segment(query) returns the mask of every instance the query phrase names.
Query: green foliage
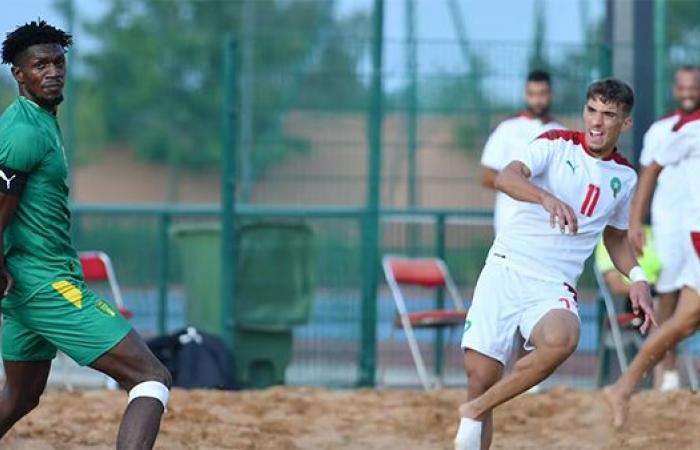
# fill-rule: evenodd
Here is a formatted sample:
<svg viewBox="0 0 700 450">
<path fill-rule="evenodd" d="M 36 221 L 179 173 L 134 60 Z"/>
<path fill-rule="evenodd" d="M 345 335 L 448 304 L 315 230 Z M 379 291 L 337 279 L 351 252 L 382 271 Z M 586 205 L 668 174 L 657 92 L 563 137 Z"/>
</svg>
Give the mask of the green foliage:
<svg viewBox="0 0 700 450">
<path fill-rule="evenodd" d="M 259 171 L 269 164 L 304 146 L 284 135 L 280 118 L 299 96 L 315 106 L 338 95 L 342 98 L 361 98 L 364 92 L 355 70 L 360 54 L 347 46 L 347 40 L 327 38 L 366 24 L 364 16 L 353 17 L 346 25 L 328 16 L 323 2 L 293 1 L 268 1 L 255 3 L 255 36 L 242 37 L 242 2 L 182 0 L 176 2 L 165 0 L 110 0 L 107 14 L 95 21 L 87 24 L 87 30 L 98 43 L 97 49 L 84 57 L 89 76 L 86 91 L 95 96 L 91 100 L 104 120 L 104 133 L 107 140 L 129 143 L 145 160 L 178 162 L 193 167 L 210 167 L 218 162 L 220 151 L 220 129 L 223 91 L 222 72 L 222 50 L 225 36 L 231 32 L 241 43 L 244 38 L 253 39 L 255 72 L 253 130 L 255 171 Z M 331 31 L 322 40 L 318 37 L 325 26 Z M 339 77 L 332 75 L 338 70 L 344 73 Z M 322 55 L 314 61 L 311 57 L 318 53 Z"/>
</svg>

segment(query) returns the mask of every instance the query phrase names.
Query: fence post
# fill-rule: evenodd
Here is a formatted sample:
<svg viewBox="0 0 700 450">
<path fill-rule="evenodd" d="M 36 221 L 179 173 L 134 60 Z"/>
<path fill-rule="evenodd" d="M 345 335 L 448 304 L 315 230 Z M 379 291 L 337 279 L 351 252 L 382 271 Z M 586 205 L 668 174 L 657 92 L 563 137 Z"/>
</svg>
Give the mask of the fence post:
<svg viewBox="0 0 700 450">
<path fill-rule="evenodd" d="M 234 345 L 234 319 L 233 315 L 235 296 L 235 265 L 236 259 L 235 228 L 236 154 L 236 141 L 235 137 L 236 119 L 236 67 L 237 45 L 234 39 L 229 34 L 225 40 L 224 53 L 224 84 L 223 107 L 222 136 L 222 177 L 221 181 L 222 221 L 221 274 L 221 323 L 222 337 L 231 350 Z"/>
<path fill-rule="evenodd" d="M 357 383 L 361 386 L 374 386 L 376 374 L 377 332 L 377 292 L 379 260 L 379 223 L 381 184 L 381 162 L 383 103 L 382 74 L 383 30 L 384 0 L 375 0 L 374 7 L 372 47 L 372 64 L 371 95 L 368 116 L 368 139 L 369 143 L 367 191 L 367 200 L 362 231 L 362 260 L 363 268 L 362 291 L 360 369 L 360 377 Z"/>
<path fill-rule="evenodd" d="M 437 257 L 445 261 L 446 257 L 446 217 L 444 213 L 437 214 L 436 227 L 436 239 L 435 244 Z M 435 330 L 434 352 L 435 356 L 435 375 L 440 379 L 443 373 L 443 362 L 444 336 L 443 329 L 439 328 Z M 443 309 L 445 304 L 444 297 L 444 288 L 437 289 L 435 305 L 436 309 Z"/>
<path fill-rule="evenodd" d="M 666 111 L 666 94 L 667 90 L 666 83 L 667 66 L 666 55 L 666 13 L 667 9 L 666 0 L 655 0 L 654 5 L 654 22 L 655 70 L 655 97 L 654 101 L 655 109 L 655 117 L 661 117 Z"/>
<path fill-rule="evenodd" d="M 160 335 L 167 333 L 168 295 L 168 289 L 170 261 L 169 231 L 171 222 L 171 216 L 169 212 L 163 211 L 160 216 L 159 227 L 159 284 L 158 330 Z"/>
</svg>

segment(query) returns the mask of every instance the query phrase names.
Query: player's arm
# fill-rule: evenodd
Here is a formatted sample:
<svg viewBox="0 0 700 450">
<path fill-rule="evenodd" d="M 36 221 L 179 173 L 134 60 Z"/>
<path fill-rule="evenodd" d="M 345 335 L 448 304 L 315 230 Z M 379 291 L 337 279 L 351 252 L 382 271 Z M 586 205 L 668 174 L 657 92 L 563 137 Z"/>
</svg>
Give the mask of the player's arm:
<svg viewBox="0 0 700 450">
<path fill-rule="evenodd" d="M 20 197 L 3 192 L 0 192 L 0 237 L 4 236 L 4 232 L 14 216 Z M 0 238 L 0 293 L 4 298 L 13 286 L 13 280 L 5 265 L 4 250 L 4 239 Z"/>
<path fill-rule="evenodd" d="M 603 232 L 603 241 L 609 255 L 618 271 L 628 275 L 632 283 L 629 289 L 629 297 L 635 315 L 642 314 L 644 321 L 640 329 L 641 333 L 645 333 L 651 325 L 656 325 L 656 321 L 653 315 L 653 311 L 651 305 L 651 295 L 649 285 L 643 272 L 639 266 L 627 236 L 627 231 L 616 228 L 608 225 Z"/>
<path fill-rule="evenodd" d="M 495 181 L 498 174 L 497 170 L 485 166 L 481 166 L 481 182 L 482 186 L 492 190 L 496 190 Z"/>
<path fill-rule="evenodd" d="M 645 243 L 644 221 L 648 215 L 650 200 L 655 188 L 660 173 L 663 167 L 654 161 L 642 169 L 639 179 L 636 191 L 631 203 L 628 236 L 634 251 L 638 256 L 642 254 Z"/>
<path fill-rule="evenodd" d="M 496 189 L 505 193 L 516 200 L 539 204 L 550 214 L 550 225 L 553 229 L 557 223 L 563 234 L 567 225 L 571 234 L 577 234 L 577 218 L 575 212 L 571 207 L 548 192 L 533 184 L 530 180 L 532 174 L 527 165 L 520 161 L 513 161 L 506 166 L 503 170 L 499 172 L 494 182 Z"/>
</svg>

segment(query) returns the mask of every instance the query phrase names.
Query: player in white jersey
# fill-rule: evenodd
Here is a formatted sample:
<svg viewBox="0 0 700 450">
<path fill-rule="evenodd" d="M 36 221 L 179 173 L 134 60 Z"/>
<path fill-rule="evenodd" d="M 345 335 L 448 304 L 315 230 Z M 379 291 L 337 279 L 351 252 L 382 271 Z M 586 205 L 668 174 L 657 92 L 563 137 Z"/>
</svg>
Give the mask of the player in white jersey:
<svg viewBox="0 0 700 450">
<path fill-rule="evenodd" d="M 549 74 L 543 71 L 533 71 L 528 74 L 525 92 L 526 110 L 515 115 L 501 122 L 494 130 L 487 141 L 481 157 L 482 175 L 482 186 L 495 190 L 494 181 L 497 175 L 508 163 L 517 158 L 519 152 L 523 152 L 528 143 L 544 132 L 551 129 L 564 129 L 562 125 L 548 115 L 552 100 L 551 80 Z M 494 209 L 494 229 L 497 234 L 501 225 L 507 222 L 509 216 L 514 208 L 514 201 L 504 193 L 497 191 Z"/>
<path fill-rule="evenodd" d="M 671 165 L 665 168 L 659 175 L 651 207 L 651 218 L 654 235 L 655 249 L 661 260 L 662 268 L 656 287 L 660 297 L 654 303 L 656 318 L 661 324 L 674 313 L 680 288 L 679 275 L 683 266 L 683 246 L 685 234 L 682 226 L 683 220 L 681 209 L 676 206 L 683 203 L 685 196 L 685 181 L 680 174 L 680 167 Z M 681 117 L 692 113 L 700 108 L 700 70 L 694 66 L 683 66 L 676 72 L 673 93 L 679 108 L 663 118 L 653 123 L 644 136 L 644 144 L 639 161 L 643 167 L 642 171 L 653 162 L 656 154 L 663 149 L 665 143 L 671 136 L 673 127 Z M 679 388 L 679 375 L 675 369 L 676 365 L 675 348 L 671 348 L 654 375 L 661 390 L 670 390 Z M 645 244 L 644 222 L 646 218 L 638 214 L 639 210 L 633 210 L 630 217 L 629 238 L 639 255 Z M 651 192 L 654 187 L 643 187 Z"/>
<path fill-rule="evenodd" d="M 681 209 L 683 244 L 683 266 L 680 272 L 679 284 L 683 286 L 676 309 L 671 318 L 664 323 L 647 339 L 628 369 L 615 383 L 604 390 L 606 399 L 612 408 L 614 426 L 620 427 L 625 423 L 628 412 L 629 400 L 636 386 L 646 372 L 663 358 L 667 351 L 675 346 L 683 339 L 693 334 L 700 324 L 700 176 L 700 109 L 679 119 L 673 128 L 672 136 L 662 150 L 655 155 L 654 160 L 643 173 L 639 189 L 633 200 L 633 211 L 643 217 L 646 212 L 646 203 L 651 195 L 651 191 L 660 173 L 674 166 L 683 181 L 684 199 L 681 203 L 673 206 Z"/>
<path fill-rule="evenodd" d="M 634 102 L 633 90 L 621 80 L 605 79 L 589 85 L 583 110 L 584 132 L 554 130 L 545 133 L 530 144 L 496 178 L 496 187 L 518 201 L 515 212 L 505 227 L 499 231 L 477 283 L 465 325 L 462 346 L 465 350 L 464 361 L 468 379 L 468 401 L 460 407 L 461 420 L 455 442 L 456 450 L 486 449 L 490 446 L 493 428 L 492 410 L 546 378 L 575 351 L 578 343 L 580 328 L 575 287 L 584 265 L 602 234 L 609 254 L 618 270 L 629 275 L 633 282 L 629 296 L 635 313 L 643 315 L 642 332 L 646 331 L 654 321 L 648 284 L 635 258 L 627 237 L 629 203 L 636 184 L 636 173 L 615 147 L 620 133 L 631 127 L 630 112 Z M 515 364 L 511 373 L 503 376 L 503 368 L 516 332 L 523 336 L 528 354 Z"/>
</svg>

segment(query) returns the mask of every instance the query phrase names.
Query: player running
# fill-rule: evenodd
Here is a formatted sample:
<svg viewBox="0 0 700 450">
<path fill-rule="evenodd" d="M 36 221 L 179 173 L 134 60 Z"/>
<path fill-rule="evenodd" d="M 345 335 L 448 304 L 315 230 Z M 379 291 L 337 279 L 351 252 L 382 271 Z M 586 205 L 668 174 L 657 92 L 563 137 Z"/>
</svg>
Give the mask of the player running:
<svg viewBox="0 0 700 450">
<path fill-rule="evenodd" d="M 672 129 L 672 134 L 663 147 L 654 154 L 654 161 L 647 166 L 641 177 L 639 188 L 632 202 L 632 216 L 638 219 L 646 216 L 648 203 L 653 187 L 662 174 L 670 169 L 680 179 L 683 196 L 679 203 L 671 207 L 680 209 L 679 220 L 682 220 L 682 253 L 676 256 L 682 260 L 678 285 L 682 287 L 677 306 L 671 318 L 665 322 L 647 339 L 627 370 L 616 383 L 604 389 L 605 397 L 612 409 L 614 425 L 619 428 L 626 422 L 629 400 L 636 386 L 646 372 L 663 358 L 666 353 L 683 339 L 693 334 L 700 324 L 700 177 L 700 109 L 679 118 Z"/>
<path fill-rule="evenodd" d="M 497 174 L 509 163 L 517 158 L 519 152 L 524 148 L 535 138 L 547 130 L 564 128 L 561 124 L 554 120 L 549 114 L 552 98 L 552 93 L 550 76 L 547 72 L 536 70 L 528 74 L 525 91 L 526 109 L 519 113 L 501 122 L 494 130 L 486 143 L 481 157 L 482 173 L 482 185 L 487 188 L 496 190 L 494 183 Z M 494 209 L 494 229 L 497 233 L 502 224 L 507 223 L 508 219 L 514 208 L 514 201 L 504 193 L 497 191 Z"/>
<path fill-rule="evenodd" d="M 495 181 L 496 187 L 517 200 L 515 213 L 497 235 L 475 289 L 473 300 L 466 322 L 462 345 L 465 350 L 465 367 L 468 378 L 468 401 L 460 407 L 461 420 L 455 442 L 456 450 L 488 449 L 491 443 L 493 430 L 492 409 L 523 392 L 548 376 L 576 350 L 580 327 L 575 286 L 585 264 L 601 235 L 616 267 L 631 278 L 630 297 L 634 313 L 643 315 L 642 332 L 646 331 L 654 322 L 648 283 L 635 258 L 627 237 L 629 205 L 637 178 L 629 162 L 616 151 L 618 136 L 632 126 L 630 114 L 634 101 L 633 91 L 626 83 L 612 78 L 595 82 L 589 86 L 583 111 L 585 132 L 555 130 L 546 132 L 536 139 L 499 173 Z M 509 375 L 501 376 L 516 332 L 523 337 L 529 354 L 518 361 Z"/>
<path fill-rule="evenodd" d="M 19 96 L 0 117 L 0 230 L 4 237 L 0 251 L 0 293 L 6 294 L 2 302 L 2 354 L 6 378 L 0 397 L 0 437 L 4 436 L 13 424 L 36 407 L 45 388 L 52 361 L 58 348 L 81 365 L 87 365 L 112 377 L 128 392 L 129 401 L 118 434 L 117 449 L 148 449 L 153 447 L 168 400 L 171 380 L 169 372 L 151 353 L 126 319 L 85 286 L 78 257 L 70 238 L 70 213 L 68 207 L 67 167 L 62 138 L 56 116 L 58 105 L 62 102 L 66 68 L 64 51 L 71 46 L 71 36 L 43 21 L 27 23 L 8 34 L 2 45 L 2 62 L 10 65 L 19 90 Z"/>
<path fill-rule="evenodd" d="M 677 205 L 682 204 L 685 197 L 685 180 L 680 174 L 680 167 L 671 165 L 665 168 L 659 176 L 655 192 L 652 186 L 641 186 L 642 182 L 651 182 L 652 178 L 640 177 L 639 190 L 654 192 L 651 208 L 651 217 L 655 240 L 655 248 L 661 260 L 662 269 L 656 288 L 660 295 L 654 303 L 656 317 L 661 324 L 670 317 L 675 309 L 680 288 L 679 275 L 683 266 L 684 229 L 682 211 Z M 639 161 L 645 168 L 653 163 L 656 152 L 661 151 L 672 134 L 672 128 L 681 117 L 689 115 L 700 108 L 700 68 L 692 66 L 683 66 L 676 72 L 673 94 L 678 104 L 678 108 L 663 118 L 653 123 L 644 136 L 644 144 Z M 678 389 L 680 384 L 676 364 L 675 348 L 671 348 L 659 366 L 655 377 L 662 391 Z M 647 218 L 641 215 L 641 210 L 632 208 L 630 219 L 629 239 L 639 256 L 645 245 L 643 221 Z"/>
</svg>

